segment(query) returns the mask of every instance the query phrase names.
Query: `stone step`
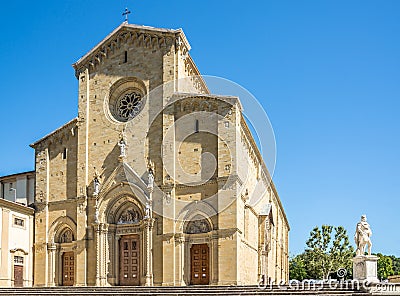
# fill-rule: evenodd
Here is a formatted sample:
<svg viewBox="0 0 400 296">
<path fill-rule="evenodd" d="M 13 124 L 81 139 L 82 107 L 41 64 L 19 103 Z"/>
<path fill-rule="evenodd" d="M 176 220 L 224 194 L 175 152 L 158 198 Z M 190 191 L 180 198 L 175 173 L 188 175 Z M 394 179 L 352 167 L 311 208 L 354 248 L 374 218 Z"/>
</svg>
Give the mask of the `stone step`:
<svg viewBox="0 0 400 296">
<path fill-rule="evenodd" d="M 274 289 L 261 289 L 256 286 L 207 286 L 167 287 L 119 287 L 68 287 L 34 288 L 0 288 L 0 295 L 56 295 L 60 296 L 75 295 L 89 295 L 103 296 L 116 295 L 161 296 L 187 296 L 191 295 L 212 296 L 257 295 L 300 295 L 304 296 L 311 295 L 336 296 L 365 296 L 370 294 L 358 291 L 346 290 L 333 290 L 326 287 L 320 290 L 295 290 L 275 287 Z"/>
</svg>

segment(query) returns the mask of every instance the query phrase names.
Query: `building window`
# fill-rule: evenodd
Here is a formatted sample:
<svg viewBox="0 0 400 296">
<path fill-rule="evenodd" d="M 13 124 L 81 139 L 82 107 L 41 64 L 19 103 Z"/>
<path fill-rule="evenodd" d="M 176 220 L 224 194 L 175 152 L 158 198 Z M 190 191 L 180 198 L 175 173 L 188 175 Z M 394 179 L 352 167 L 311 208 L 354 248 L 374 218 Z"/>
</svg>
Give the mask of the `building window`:
<svg viewBox="0 0 400 296">
<path fill-rule="evenodd" d="M 14 256 L 14 264 L 23 264 L 24 262 L 24 258 L 21 256 Z"/>
<path fill-rule="evenodd" d="M 14 225 L 22 227 L 24 227 L 24 221 L 25 223 L 24 219 L 18 218 L 14 218 Z"/>
<path fill-rule="evenodd" d="M 128 53 L 126 50 L 124 53 L 124 63 L 127 63 L 128 59 Z"/>
<path fill-rule="evenodd" d="M 67 157 L 67 148 L 64 148 L 62 154 L 62 159 L 66 159 Z"/>
</svg>

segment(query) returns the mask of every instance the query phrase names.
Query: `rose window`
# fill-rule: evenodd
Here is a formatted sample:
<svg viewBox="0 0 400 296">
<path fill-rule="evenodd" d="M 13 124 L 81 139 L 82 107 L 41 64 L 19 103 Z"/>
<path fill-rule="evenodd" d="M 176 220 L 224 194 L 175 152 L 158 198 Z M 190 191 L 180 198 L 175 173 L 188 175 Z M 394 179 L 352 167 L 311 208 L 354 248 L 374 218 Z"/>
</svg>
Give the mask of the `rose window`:
<svg viewBox="0 0 400 296">
<path fill-rule="evenodd" d="M 127 121 L 133 118 L 141 111 L 142 103 L 142 95 L 136 92 L 132 92 L 122 96 L 116 103 L 116 107 L 117 115 L 122 121 Z"/>
</svg>

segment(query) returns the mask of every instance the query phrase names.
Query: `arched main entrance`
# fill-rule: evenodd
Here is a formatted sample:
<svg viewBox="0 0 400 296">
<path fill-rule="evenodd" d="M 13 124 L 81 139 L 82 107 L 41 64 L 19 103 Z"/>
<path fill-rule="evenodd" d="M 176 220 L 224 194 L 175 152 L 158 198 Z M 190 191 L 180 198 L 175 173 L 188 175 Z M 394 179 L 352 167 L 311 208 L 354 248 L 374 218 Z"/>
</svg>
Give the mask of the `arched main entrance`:
<svg viewBox="0 0 400 296">
<path fill-rule="evenodd" d="M 209 248 L 207 244 L 193 244 L 190 251 L 191 261 L 191 278 L 190 285 L 208 285 L 210 282 L 210 263 Z"/>
<path fill-rule="evenodd" d="M 119 253 L 120 257 L 119 264 L 119 284 L 125 286 L 136 285 L 140 285 L 140 259 L 141 255 L 140 240 L 139 235 L 134 234 L 132 235 L 128 235 L 122 236 L 120 240 Z"/>
<path fill-rule="evenodd" d="M 213 230 L 209 221 L 205 216 L 198 214 L 191 218 L 191 220 L 187 222 L 184 228 L 184 233 L 191 243 L 189 244 L 190 248 L 189 254 L 190 274 L 190 285 L 209 285 L 211 276 L 211 260 L 210 247 L 209 245 L 208 234 Z"/>
<path fill-rule="evenodd" d="M 97 273 L 98 285 L 128 286 L 143 285 L 152 285 L 152 261 L 151 254 L 152 238 L 151 231 L 153 223 L 153 219 L 145 214 L 144 207 L 137 197 L 130 192 L 120 192 L 115 195 L 111 195 L 100 204 L 99 213 L 99 220 L 107 222 L 95 224 L 95 229 L 100 229 L 95 234 L 95 240 L 97 242 L 97 256 L 104 265 L 100 265 Z"/>
</svg>

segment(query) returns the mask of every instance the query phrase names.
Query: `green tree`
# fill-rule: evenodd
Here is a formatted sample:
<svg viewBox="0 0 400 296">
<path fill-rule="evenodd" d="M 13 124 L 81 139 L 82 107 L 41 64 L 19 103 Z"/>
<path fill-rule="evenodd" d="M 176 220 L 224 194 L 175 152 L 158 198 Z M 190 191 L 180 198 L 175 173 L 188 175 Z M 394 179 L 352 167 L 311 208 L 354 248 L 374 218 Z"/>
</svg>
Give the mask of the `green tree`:
<svg viewBox="0 0 400 296">
<path fill-rule="evenodd" d="M 379 253 L 377 255 L 379 259 L 378 260 L 377 264 L 378 272 L 377 270 L 378 276 L 378 278 L 382 280 L 385 279 L 389 278 L 387 277 L 394 274 L 393 266 L 393 262 L 391 256 L 381 255 L 383 254 Z"/>
<path fill-rule="evenodd" d="M 393 265 L 393 269 L 394 275 L 400 275 L 400 258 L 396 257 L 392 255 L 390 256 L 389 256 L 392 260 Z"/>
<path fill-rule="evenodd" d="M 327 279 L 331 273 L 335 272 L 340 268 L 345 268 L 350 271 L 352 264 L 351 259 L 354 255 L 354 248 L 350 245 L 346 230 L 341 226 L 335 227 L 327 225 L 322 225 L 321 230 L 319 227 L 315 227 L 310 233 L 310 238 L 306 241 L 307 248 L 304 254 L 305 258 L 307 272 L 308 276 L 318 279 Z"/>
<path fill-rule="evenodd" d="M 305 265 L 304 258 L 304 254 L 300 254 L 290 259 L 289 264 L 289 278 L 291 279 L 295 279 L 301 281 L 307 278 L 307 271 Z"/>
</svg>

